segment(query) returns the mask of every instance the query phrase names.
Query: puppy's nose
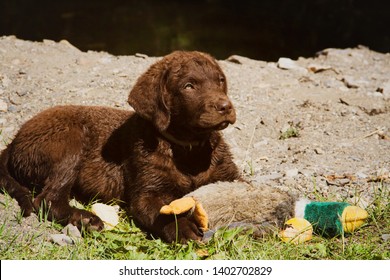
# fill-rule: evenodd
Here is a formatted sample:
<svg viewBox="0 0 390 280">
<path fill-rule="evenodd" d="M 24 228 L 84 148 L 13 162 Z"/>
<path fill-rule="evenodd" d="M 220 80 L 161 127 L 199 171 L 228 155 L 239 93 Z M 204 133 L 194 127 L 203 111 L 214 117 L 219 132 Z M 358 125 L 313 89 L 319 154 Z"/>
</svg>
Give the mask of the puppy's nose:
<svg viewBox="0 0 390 280">
<path fill-rule="evenodd" d="M 221 100 L 223 101 L 219 101 L 216 105 L 216 109 L 220 114 L 225 115 L 230 114 L 233 108 L 232 103 L 228 100 Z"/>
</svg>

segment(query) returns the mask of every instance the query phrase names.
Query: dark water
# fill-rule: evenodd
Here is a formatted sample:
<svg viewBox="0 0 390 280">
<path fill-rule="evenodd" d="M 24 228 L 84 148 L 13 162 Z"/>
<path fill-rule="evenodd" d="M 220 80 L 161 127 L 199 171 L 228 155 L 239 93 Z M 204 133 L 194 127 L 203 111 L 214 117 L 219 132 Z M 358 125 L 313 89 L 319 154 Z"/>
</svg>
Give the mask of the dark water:
<svg viewBox="0 0 390 280">
<path fill-rule="evenodd" d="M 104 50 L 116 55 L 125 55 L 139 52 L 155 56 L 163 55 L 177 49 L 207 51 L 221 60 L 232 54 L 238 54 L 261 60 L 275 61 L 282 56 L 294 58 L 301 56 L 311 56 L 320 50 L 330 47 L 346 48 L 361 44 L 379 52 L 390 52 L 390 1 L 324 0 L 276 0 L 272 1 L 228 0 L 183 0 L 179 1 L 169 0 L 83 0 L 0 0 L 0 35 L 15 35 L 19 38 L 33 40 L 51 39 L 56 41 L 65 39 L 82 50 Z"/>
</svg>

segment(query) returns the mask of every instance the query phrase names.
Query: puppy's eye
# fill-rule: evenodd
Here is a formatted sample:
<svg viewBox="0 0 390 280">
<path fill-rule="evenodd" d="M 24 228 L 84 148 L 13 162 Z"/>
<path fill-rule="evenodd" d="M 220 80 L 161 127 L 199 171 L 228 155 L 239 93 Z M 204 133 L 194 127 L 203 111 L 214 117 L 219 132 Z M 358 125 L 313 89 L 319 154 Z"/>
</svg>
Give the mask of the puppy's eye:
<svg viewBox="0 0 390 280">
<path fill-rule="evenodd" d="M 224 84 L 225 82 L 225 78 L 224 77 L 220 77 L 220 84 Z"/>
<path fill-rule="evenodd" d="M 187 83 L 184 85 L 184 89 L 194 89 L 194 85 L 191 83 Z"/>
</svg>

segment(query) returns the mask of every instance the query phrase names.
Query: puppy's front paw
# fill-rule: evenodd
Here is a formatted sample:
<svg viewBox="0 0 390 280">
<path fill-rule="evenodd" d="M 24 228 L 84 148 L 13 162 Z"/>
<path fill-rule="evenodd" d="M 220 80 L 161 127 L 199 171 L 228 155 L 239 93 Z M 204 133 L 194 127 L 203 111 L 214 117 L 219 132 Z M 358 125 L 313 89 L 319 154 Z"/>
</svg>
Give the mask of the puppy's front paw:
<svg viewBox="0 0 390 280">
<path fill-rule="evenodd" d="M 92 231 L 96 230 L 99 231 L 103 229 L 104 228 L 104 224 L 102 220 L 97 216 L 94 214 L 90 212 L 85 210 L 75 209 L 70 219 L 69 218 L 69 223 L 74 225 L 78 227 L 79 228 L 83 228 Z"/>
<path fill-rule="evenodd" d="M 177 219 L 177 223 L 174 221 L 169 223 L 163 228 L 162 237 L 168 242 L 176 242 L 185 243 L 191 240 L 195 240 L 200 241 L 203 236 L 203 232 L 199 228 L 195 222 L 191 220 L 186 217 L 181 217 Z"/>
</svg>

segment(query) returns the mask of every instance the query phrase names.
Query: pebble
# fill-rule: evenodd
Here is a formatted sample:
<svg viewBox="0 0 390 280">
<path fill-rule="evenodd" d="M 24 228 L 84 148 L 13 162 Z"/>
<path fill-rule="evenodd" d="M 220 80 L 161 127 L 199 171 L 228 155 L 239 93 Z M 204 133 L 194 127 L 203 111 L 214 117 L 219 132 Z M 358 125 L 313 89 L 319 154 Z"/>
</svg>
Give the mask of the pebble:
<svg viewBox="0 0 390 280">
<path fill-rule="evenodd" d="M 69 224 L 63 228 L 60 234 L 51 234 L 50 236 L 50 240 L 55 243 L 61 246 L 73 245 L 78 241 L 82 239 L 81 233 L 80 232 L 77 227 L 71 224 Z"/>
<path fill-rule="evenodd" d="M 265 139 L 264 140 L 257 142 L 254 144 L 254 148 L 259 149 L 257 148 L 261 148 L 261 147 L 269 144 L 269 141 Z"/>
<path fill-rule="evenodd" d="M 19 107 L 14 105 L 10 105 L 8 108 L 8 111 L 14 113 L 21 111 L 20 110 L 20 108 Z"/>
<path fill-rule="evenodd" d="M 76 59 L 76 64 L 83 66 L 85 66 L 91 63 L 91 62 L 88 58 L 84 57 L 81 57 Z"/>
<path fill-rule="evenodd" d="M 290 169 L 285 172 L 285 176 L 289 178 L 296 177 L 298 175 L 299 171 L 297 168 L 293 168 L 295 169 Z"/>
<path fill-rule="evenodd" d="M 63 228 L 62 233 L 74 239 L 80 239 L 82 238 L 81 233 L 77 227 L 71 224 L 69 224 Z"/>
<path fill-rule="evenodd" d="M 0 112 L 7 112 L 8 110 L 8 105 L 4 100 L 0 99 Z"/>
<path fill-rule="evenodd" d="M 357 171 L 356 176 L 361 179 L 365 179 L 368 178 L 368 175 L 362 172 L 358 172 Z"/>
<path fill-rule="evenodd" d="M 385 99 L 390 99 L 390 81 L 389 81 L 385 83 L 384 83 L 381 88 L 381 91 Z"/>
<path fill-rule="evenodd" d="M 390 241 L 390 234 L 382 234 L 382 236 L 381 236 L 384 241 L 386 242 Z"/>
<path fill-rule="evenodd" d="M 325 152 L 320 148 L 315 148 L 314 150 L 316 154 L 321 155 L 325 154 Z"/>
<path fill-rule="evenodd" d="M 298 70 L 307 73 L 307 70 L 303 67 L 300 66 L 294 61 L 289 58 L 282 57 L 278 60 L 277 64 L 278 68 L 286 70 Z"/>
<path fill-rule="evenodd" d="M 311 71 L 315 73 L 316 73 L 328 70 L 334 70 L 336 73 L 337 71 L 333 69 L 333 67 L 328 65 L 312 64 L 310 64 L 307 68 Z"/>
<path fill-rule="evenodd" d="M 101 58 L 100 57 L 99 62 L 102 64 L 109 64 L 111 63 L 113 59 L 112 56 L 105 56 Z"/>
<path fill-rule="evenodd" d="M 61 246 L 72 245 L 74 244 L 74 242 L 72 238 L 64 234 L 51 234 L 50 237 L 51 241 Z"/>
<path fill-rule="evenodd" d="M 282 57 L 278 59 L 277 66 L 281 69 L 289 70 L 291 69 L 295 69 L 299 67 L 296 63 L 296 62 L 292 60 L 289 58 Z"/>
<path fill-rule="evenodd" d="M 342 80 L 347 88 L 356 88 L 363 87 L 369 85 L 369 82 L 365 80 L 361 80 L 354 78 L 356 77 L 348 76 L 347 75 L 343 77 Z"/>
<path fill-rule="evenodd" d="M 136 53 L 135 56 L 136 57 L 145 59 L 148 58 L 148 55 L 140 53 Z"/>
</svg>

